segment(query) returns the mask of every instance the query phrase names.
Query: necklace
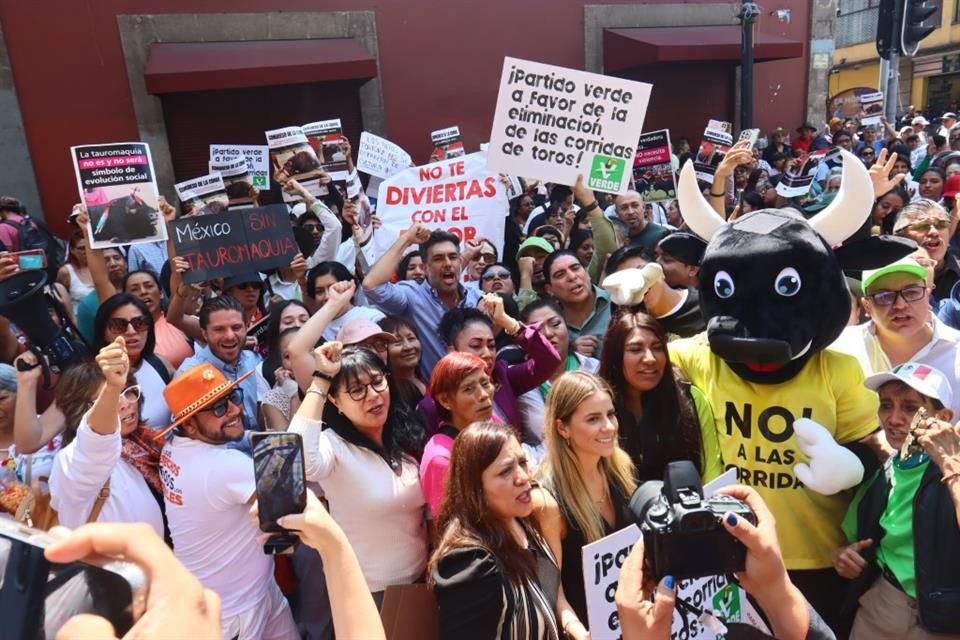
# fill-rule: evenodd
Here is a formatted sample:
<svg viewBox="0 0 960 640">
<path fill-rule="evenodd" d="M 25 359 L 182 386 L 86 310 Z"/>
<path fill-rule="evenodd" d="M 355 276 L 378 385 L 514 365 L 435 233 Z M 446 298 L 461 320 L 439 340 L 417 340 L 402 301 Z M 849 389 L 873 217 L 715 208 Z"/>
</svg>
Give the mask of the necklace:
<svg viewBox="0 0 960 640">
<path fill-rule="evenodd" d="M 603 504 L 607 502 L 608 498 L 608 487 L 605 482 L 601 491 L 601 496 L 598 498 L 593 498 L 593 501 L 598 504 Z"/>
</svg>

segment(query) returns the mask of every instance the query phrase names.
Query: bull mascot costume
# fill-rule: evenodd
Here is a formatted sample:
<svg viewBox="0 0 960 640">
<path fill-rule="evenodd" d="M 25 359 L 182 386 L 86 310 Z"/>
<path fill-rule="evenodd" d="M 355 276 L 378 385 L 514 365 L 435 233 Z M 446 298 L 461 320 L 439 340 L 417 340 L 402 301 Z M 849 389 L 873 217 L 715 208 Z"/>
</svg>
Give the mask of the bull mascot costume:
<svg viewBox="0 0 960 640">
<path fill-rule="evenodd" d="M 866 468 L 876 468 L 879 462 L 866 442 L 878 428 L 876 395 L 864 387 L 861 367 L 853 357 L 826 349 L 846 326 L 852 307 L 843 269 L 874 269 L 907 255 L 916 247 L 910 241 L 889 237 L 870 237 L 840 246 L 864 227 L 874 202 L 872 179 L 861 161 L 843 151 L 843 182 L 839 193 L 830 205 L 809 220 L 793 209 L 763 209 L 727 222 L 704 200 L 689 162 L 680 174 L 678 197 L 683 218 L 696 236 L 684 234 L 691 243 L 706 243 L 699 275 L 700 303 L 707 325 L 706 340 L 701 336 L 670 343 L 671 358 L 690 382 L 704 391 L 713 409 L 724 465 L 737 470 L 739 482 L 756 488 L 773 512 L 785 561 L 795 583 L 820 612 L 838 609 L 844 585 L 832 569 L 830 553 L 845 542 L 840 525 L 853 493 L 846 491 L 862 482 Z M 640 269 L 614 274 L 605 283 L 619 304 L 637 303 L 648 285 Z"/>
</svg>

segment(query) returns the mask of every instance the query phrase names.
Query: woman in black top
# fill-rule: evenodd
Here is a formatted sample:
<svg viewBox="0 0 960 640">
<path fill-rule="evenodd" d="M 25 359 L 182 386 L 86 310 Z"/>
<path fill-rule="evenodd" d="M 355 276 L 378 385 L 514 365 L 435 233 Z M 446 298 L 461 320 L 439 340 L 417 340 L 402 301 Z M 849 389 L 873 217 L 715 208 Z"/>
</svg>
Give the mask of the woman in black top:
<svg viewBox="0 0 960 640">
<path fill-rule="evenodd" d="M 564 373 L 552 386 L 546 407 L 545 430 L 547 453 L 537 474 L 545 490 L 535 493 L 535 512 L 546 539 L 560 563 L 562 588 L 559 593 L 557 611 L 562 630 L 571 638 L 588 638 L 586 602 L 583 578 L 582 547 L 630 525 L 628 501 L 636 487 L 634 465 L 618 443 L 618 425 L 611 389 L 602 379 L 583 370 Z"/>
<path fill-rule="evenodd" d="M 531 496 L 532 486 L 525 455 L 513 430 L 505 425 L 480 421 L 471 425 L 458 435 L 452 450 L 446 492 L 438 519 L 439 543 L 427 571 L 438 602 L 440 639 L 471 640 L 558 640 L 559 633 L 554 614 L 555 601 L 559 580 L 557 564 L 530 516 L 533 508 Z"/>
</svg>

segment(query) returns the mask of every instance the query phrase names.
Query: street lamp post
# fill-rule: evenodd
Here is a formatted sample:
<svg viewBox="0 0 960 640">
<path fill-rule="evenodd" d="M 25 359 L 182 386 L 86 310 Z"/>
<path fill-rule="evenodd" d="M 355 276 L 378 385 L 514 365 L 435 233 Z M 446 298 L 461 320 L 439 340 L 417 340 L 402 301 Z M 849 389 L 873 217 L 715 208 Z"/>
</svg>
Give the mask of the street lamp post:
<svg viewBox="0 0 960 640">
<path fill-rule="evenodd" d="M 760 12 L 758 6 L 755 2 L 744 0 L 738 15 L 741 23 L 741 46 L 740 103 L 740 131 L 752 128 L 753 104 L 753 66 L 754 62 L 753 51 L 754 42 L 753 37 L 753 27 Z"/>
</svg>

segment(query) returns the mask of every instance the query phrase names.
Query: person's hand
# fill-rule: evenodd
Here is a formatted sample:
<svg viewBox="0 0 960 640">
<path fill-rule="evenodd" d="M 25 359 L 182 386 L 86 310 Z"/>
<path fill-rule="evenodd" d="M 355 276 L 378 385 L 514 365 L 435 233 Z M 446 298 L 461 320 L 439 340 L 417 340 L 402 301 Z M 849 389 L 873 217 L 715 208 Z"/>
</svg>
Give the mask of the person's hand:
<svg viewBox="0 0 960 640">
<path fill-rule="evenodd" d="M 756 515 L 757 521 L 756 526 L 730 512 L 723 520 L 723 525 L 730 534 L 744 544 L 747 550 L 745 570 L 736 575 L 746 590 L 755 596 L 771 585 L 777 585 L 788 579 L 776 532 L 776 522 L 772 513 L 759 495 L 753 488 L 742 485 L 734 485 L 718 489 L 716 493 L 732 496 L 747 504 Z"/>
<path fill-rule="evenodd" d="M 572 189 L 575 199 L 579 202 L 582 207 L 590 204 L 596 200 L 595 194 L 590 189 L 586 187 L 584 179 L 582 174 L 578 174 L 576 182 Z"/>
<path fill-rule="evenodd" d="M 342 146 L 342 150 L 345 156 L 348 160 L 352 158 L 352 148 L 351 144 L 346 136 L 341 136 L 340 142 Z"/>
<path fill-rule="evenodd" d="M 528 256 L 518 258 L 518 270 L 521 276 L 532 276 L 535 265 L 535 258 Z"/>
<path fill-rule="evenodd" d="M 319 167 L 316 171 L 319 173 L 319 184 L 326 185 L 332 182 L 332 179 L 326 171 Z"/>
<path fill-rule="evenodd" d="M 103 347 L 96 356 L 96 361 L 104 376 L 107 386 L 116 389 L 121 390 L 126 387 L 130 365 L 124 338 L 119 335 L 113 342 Z"/>
<path fill-rule="evenodd" d="M 60 527 L 50 532 L 64 537 L 46 549 L 45 557 L 52 562 L 69 563 L 97 554 L 132 562 L 142 569 L 149 583 L 146 610 L 124 638 L 144 640 L 160 640 L 168 638 L 189 638 L 197 640 L 217 640 L 221 637 L 220 618 L 220 599 L 214 591 L 207 589 L 183 566 L 150 526 L 142 523 L 94 523 L 85 525 L 72 532 Z M 115 638 L 115 631 L 106 619 L 94 615 L 79 615 L 70 619 L 57 633 L 57 640 L 81 640 Z"/>
<path fill-rule="evenodd" d="M 293 196 L 299 197 L 304 199 L 311 194 L 295 179 L 291 178 L 284 183 L 282 187 L 283 192 Z"/>
<path fill-rule="evenodd" d="M 42 376 L 42 368 L 36 354 L 31 351 L 25 351 L 16 358 L 13 364 L 16 371 L 17 384 L 18 388 L 29 386 L 34 388 Z M 21 366 L 25 369 L 21 371 Z M 20 365 L 21 361 L 23 365 Z"/>
<path fill-rule="evenodd" d="M 875 162 L 868 171 L 873 185 L 873 191 L 875 199 L 878 199 L 902 182 L 906 178 L 906 174 L 901 174 L 897 175 L 892 178 L 890 177 L 897 159 L 897 154 L 893 153 L 887 158 L 888 151 L 884 148 L 880 152 Z"/>
<path fill-rule="evenodd" d="M 255 351 L 258 349 L 259 344 L 257 338 L 253 336 L 246 336 L 244 340 L 244 344 L 243 349 Z"/>
<path fill-rule="evenodd" d="M 461 256 L 461 260 L 465 264 L 477 258 L 481 250 L 484 243 L 483 238 L 474 238 L 465 240 Z"/>
<path fill-rule="evenodd" d="M 832 434 L 821 425 L 807 418 L 800 418 L 793 423 L 800 452 L 809 458 L 809 462 L 802 462 L 794 465 L 793 470 L 796 477 L 808 488 L 823 495 L 833 495 L 858 484 L 862 481 L 864 472 L 863 465 L 852 451 L 836 442 Z"/>
<path fill-rule="evenodd" d="M 173 222 L 176 218 L 176 208 L 167 201 L 164 196 L 160 195 L 158 198 L 158 203 L 160 212 L 165 222 L 168 223 Z"/>
<path fill-rule="evenodd" d="M 420 223 L 415 223 L 404 232 L 404 239 L 407 245 L 408 246 L 425 242 L 429 239 L 431 231 L 427 227 Z"/>
<path fill-rule="evenodd" d="M 724 179 L 733 173 L 737 166 L 746 165 L 753 161 L 752 147 L 749 140 L 742 140 L 733 145 L 724 156 L 717 167 L 714 177 L 714 184 L 717 184 L 718 179 Z"/>
<path fill-rule="evenodd" d="M 670 636 L 676 597 L 673 577 L 666 575 L 656 589 L 653 601 L 651 601 L 652 586 L 644 572 L 644 546 L 642 536 L 634 545 L 622 566 L 615 595 L 615 599 L 623 640 L 667 640 Z"/>
<path fill-rule="evenodd" d="M 14 275 L 19 272 L 19 262 L 17 257 L 8 252 L 4 251 L 0 253 L 0 280 L 4 280 Z"/>
<path fill-rule="evenodd" d="M 317 370 L 331 377 L 335 377 L 339 373 L 341 365 L 341 355 L 343 347 L 343 343 L 336 341 L 325 343 L 314 350 L 315 365 Z"/>
<path fill-rule="evenodd" d="M 383 224 L 382 219 L 375 215 L 371 215 L 371 226 L 374 231 L 378 230 L 378 229 L 382 228 Z M 957 200 L 960 201 L 960 199 Z"/>
<path fill-rule="evenodd" d="M 592 335 L 582 335 L 573 341 L 572 346 L 574 351 L 585 356 L 594 357 L 599 341 L 597 337 Z"/>
<path fill-rule="evenodd" d="M 307 504 L 303 513 L 286 515 L 276 520 L 279 526 L 297 536 L 306 545 L 321 552 L 321 554 L 330 543 L 341 543 L 345 540 L 345 536 L 340 528 L 314 493 L 312 489 L 307 489 Z"/>
<path fill-rule="evenodd" d="M 282 387 L 285 382 L 289 379 L 292 379 L 292 372 L 282 367 L 279 367 L 274 371 L 275 387 Z"/>
<path fill-rule="evenodd" d="M 928 417 L 920 421 L 915 432 L 917 440 L 940 470 L 944 477 L 960 473 L 960 423 L 956 426 L 932 417 Z"/>
<path fill-rule="evenodd" d="M 574 225 L 577 212 L 572 206 L 564 212 L 561 231 L 562 231 L 565 237 L 569 237 Z"/>
<path fill-rule="evenodd" d="M 512 335 L 516 334 L 520 327 L 520 323 L 505 312 L 503 298 L 495 293 L 488 293 L 483 295 L 478 305 L 478 309 L 487 315 L 491 318 L 495 326 L 505 330 Z"/>
<path fill-rule="evenodd" d="M 351 302 L 356 290 L 356 285 L 352 280 L 336 282 L 327 289 L 325 304 L 330 305 L 339 310 L 345 309 Z"/>
<path fill-rule="evenodd" d="M 352 229 L 355 234 L 360 229 L 359 224 L 359 209 L 356 203 L 348 199 L 346 199 L 341 209 L 340 214 L 343 219 Z"/>
<path fill-rule="evenodd" d="M 296 282 L 301 281 L 306 274 L 309 268 L 307 262 L 302 253 L 298 252 L 294 257 L 290 264 L 290 268 L 292 271 Z"/>
<path fill-rule="evenodd" d="M 867 562 L 862 556 L 860 552 L 868 548 L 873 545 L 873 540 L 868 538 L 848 545 L 837 548 L 831 554 L 831 560 L 834 568 L 838 575 L 847 579 L 853 579 L 859 576 L 867 566 Z"/>
</svg>

